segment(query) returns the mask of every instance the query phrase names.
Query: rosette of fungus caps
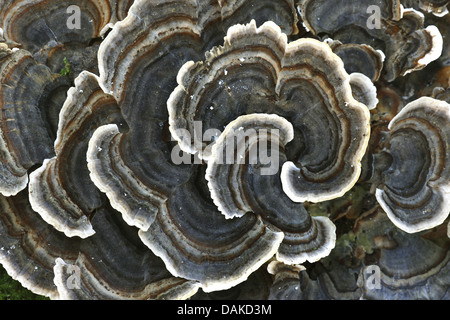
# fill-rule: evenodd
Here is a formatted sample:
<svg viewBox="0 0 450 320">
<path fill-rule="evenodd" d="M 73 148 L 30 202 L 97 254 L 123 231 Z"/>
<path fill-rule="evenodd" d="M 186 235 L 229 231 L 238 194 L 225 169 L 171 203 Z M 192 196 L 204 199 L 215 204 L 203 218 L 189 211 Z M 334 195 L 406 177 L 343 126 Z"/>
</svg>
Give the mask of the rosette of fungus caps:
<svg viewBox="0 0 450 320">
<path fill-rule="evenodd" d="M 236 25 L 229 29 L 223 46 L 213 48 L 206 55 L 205 61 L 187 62 L 181 69 L 177 78 L 178 84 L 168 101 L 170 131 L 183 152 L 195 155 L 207 163 L 206 178 L 211 196 L 219 210 L 228 218 L 239 219 L 253 214 L 259 216 L 269 228 L 283 232 L 283 240 L 277 252 L 277 258 L 287 263 L 314 262 L 327 255 L 334 246 L 335 238 L 335 226 L 327 217 L 311 217 L 299 201 L 320 201 L 337 197 L 353 186 L 360 173 L 360 161 L 366 149 L 370 129 L 368 108 L 352 97 L 348 76 L 341 61 L 326 44 L 313 39 L 301 39 L 288 43 L 287 38 L 273 22 L 267 22 L 257 28 L 254 21 L 246 25 Z M 237 131 L 247 132 L 253 128 L 256 132 L 278 129 L 279 135 L 272 136 L 279 145 L 279 169 L 271 174 L 261 174 L 264 165 L 259 161 L 251 165 L 247 163 L 226 163 L 221 156 L 227 149 L 229 138 Z M 235 150 L 235 160 L 242 158 L 248 160 L 257 143 L 270 138 L 256 134 L 254 138 L 250 137 L 241 151 Z"/>
<path fill-rule="evenodd" d="M 392 159 L 392 164 L 382 174 L 382 185 L 376 190 L 376 198 L 394 224 L 402 230 L 412 233 L 432 228 L 443 223 L 450 211 L 450 105 L 443 101 L 427 97 L 422 97 L 405 106 L 389 123 L 389 153 Z"/>
</svg>

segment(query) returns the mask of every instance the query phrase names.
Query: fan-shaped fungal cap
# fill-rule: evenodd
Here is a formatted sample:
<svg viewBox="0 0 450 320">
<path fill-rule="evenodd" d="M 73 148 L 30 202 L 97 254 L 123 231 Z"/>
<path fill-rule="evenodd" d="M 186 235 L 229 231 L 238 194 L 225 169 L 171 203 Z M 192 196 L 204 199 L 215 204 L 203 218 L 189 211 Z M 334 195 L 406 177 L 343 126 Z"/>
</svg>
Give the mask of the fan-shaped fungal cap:
<svg viewBox="0 0 450 320">
<path fill-rule="evenodd" d="M 33 166 L 41 163 L 46 158 L 54 156 L 51 118 L 56 111 L 52 110 L 50 102 L 53 90 L 66 85 L 65 80 L 52 73 L 46 66 L 37 63 L 26 50 L 16 49 L 11 50 L 1 45 L 0 50 L 0 83 L 2 84 L 0 94 L 0 108 L 2 112 L 0 118 L 0 148 L 1 152 L 0 171 L 0 192 L 5 196 L 13 195 L 26 187 L 28 181 L 27 170 Z"/>
<path fill-rule="evenodd" d="M 245 192 L 251 191 L 245 186 L 239 184 L 246 184 L 243 176 L 246 165 L 253 165 L 252 176 L 278 175 L 280 164 L 280 148 L 284 148 L 287 143 L 292 140 L 294 134 L 292 124 L 280 116 L 267 114 L 252 114 L 241 116 L 227 125 L 224 131 L 215 142 L 211 150 L 211 156 L 208 161 L 206 173 L 206 178 L 212 199 L 218 208 L 227 218 L 240 217 L 247 212 L 253 211 L 248 201 L 249 199 Z M 227 190 L 227 185 L 231 185 L 231 190 Z M 234 192 L 238 189 L 242 192 Z"/>
<path fill-rule="evenodd" d="M 342 195 L 350 189 L 357 180 L 361 171 L 360 163 L 366 149 L 369 137 L 370 128 L 369 121 L 370 116 L 366 106 L 358 102 L 353 98 L 348 75 L 343 69 L 342 61 L 333 54 L 327 47 L 318 42 L 300 41 L 292 46 L 292 50 L 283 62 L 286 72 L 286 86 L 291 90 L 300 91 L 305 84 L 303 80 L 294 85 L 287 81 L 291 76 L 294 80 L 303 79 L 312 82 L 319 97 L 328 101 L 324 104 L 321 100 L 312 99 L 311 94 L 308 95 L 309 100 L 299 98 L 298 102 L 302 120 L 300 128 L 306 128 L 302 133 L 305 150 L 293 161 L 288 161 L 283 165 L 281 176 L 284 191 L 293 201 L 300 202 L 309 201 L 314 202 L 328 200 Z M 305 63 L 316 69 L 313 78 L 302 68 Z M 322 110 L 317 109 L 318 105 L 322 105 Z M 323 92 L 328 92 L 327 96 L 322 96 Z M 293 121 L 294 128 L 298 124 Z"/>
<path fill-rule="evenodd" d="M 184 61 L 196 55 L 201 46 L 197 22 L 197 8 L 193 2 L 180 0 L 175 2 L 153 1 L 136 1 L 130 9 L 130 14 L 122 21 L 117 23 L 102 43 L 99 52 L 100 83 L 105 92 L 113 94 L 119 104 L 123 115 L 129 126 L 129 131 L 122 133 L 117 126 L 100 127 L 91 140 L 87 157 L 92 180 L 99 189 L 107 195 L 113 207 L 122 213 L 126 221 L 130 224 L 146 230 L 152 222 L 160 204 L 164 202 L 173 187 L 187 180 L 189 176 L 188 166 L 175 166 L 170 157 L 172 145 L 164 127 L 167 116 L 165 104 L 177 71 Z"/>
<path fill-rule="evenodd" d="M 449 214 L 450 208 L 450 105 L 446 102 L 427 97 L 422 97 L 406 105 L 392 120 L 389 124 L 390 135 L 389 152 L 392 158 L 392 164 L 383 174 L 383 185 L 376 190 L 376 198 L 394 224 L 403 230 L 411 233 L 421 231 L 442 224 Z"/>
<path fill-rule="evenodd" d="M 87 45 L 91 39 L 99 37 L 101 31 L 109 21 L 113 19 L 112 14 L 111 1 L 103 0 L 88 0 L 83 2 L 83 4 L 68 0 L 51 1 L 41 0 L 34 1 L 26 0 L 4 0 L 0 6 L 0 27 L 3 28 L 5 39 L 10 42 L 20 45 L 21 47 L 34 53 L 42 48 L 52 42 L 56 45 L 72 42 L 83 43 Z"/>
<path fill-rule="evenodd" d="M 412 59 L 414 59 L 414 65 L 410 68 L 402 72 L 402 75 L 405 75 L 413 71 L 422 69 L 426 66 L 431 62 L 437 60 L 441 56 L 443 49 L 443 38 L 438 28 L 433 25 L 428 25 L 425 29 L 417 31 L 414 38 L 419 38 L 420 44 L 427 44 L 426 46 L 424 45 L 418 49 L 418 52 L 422 51 L 426 52 L 421 55 L 414 54 Z M 422 49 L 422 47 L 427 47 L 427 49 Z"/>
<path fill-rule="evenodd" d="M 45 160 L 42 166 L 31 173 L 29 189 L 31 206 L 51 225 L 68 236 L 79 236 L 84 238 L 93 234 L 94 232 L 88 218 L 96 208 L 102 207 L 104 201 L 103 196 L 96 188 L 89 177 L 89 172 L 87 168 L 86 155 L 89 140 L 98 126 L 107 123 L 120 123 L 122 119 L 117 103 L 111 95 L 105 94 L 99 86 L 96 75 L 83 71 L 75 80 L 75 86 L 68 90 L 68 96 L 61 110 L 55 146 L 56 156 L 50 159 Z"/>
<path fill-rule="evenodd" d="M 288 121 L 279 116 L 271 114 L 251 114 L 240 116 L 229 124 L 213 145 L 206 172 L 206 178 L 212 199 L 220 211 L 228 218 L 241 217 L 245 214 L 255 214 L 261 217 L 264 223 L 273 229 L 282 231 L 284 235 L 283 240 L 277 252 L 277 259 L 290 264 L 316 261 L 329 254 L 335 243 L 335 226 L 327 217 L 310 217 L 302 204 L 294 203 L 284 194 L 279 177 L 279 171 L 282 164 L 286 161 L 285 146 L 293 137 L 293 127 Z"/>
<path fill-rule="evenodd" d="M 345 70 L 350 74 L 355 73 L 361 73 L 368 77 L 371 81 L 375 82 L 380 78 L 383 67 L 383 64 L 385 57 L 383 52 L 375 49 L 368 45 L 362 44 L 350 43 L 344 44 L 339 41 L 327 39 L 325 41 L 329 44 L 335 54 L 339 56 L 344 63 Z"/>
<path fill-rule="evenodd" d="M 210 156 L 206 143 L 195 137 L 203 137 L 207 130 L 224 127 L 231 121 L 243 114 L 254 113 L 274 113 L 284 117 L 292 124 L 296 132 L 292 145 L 291 160 L 284 165 L 282 173 L 283 188 L 290 198 L 297 202 L 326 200 L 344 194 L 356 181 L 360 172 L 360 161 L 367 145 L 369 134 L 369 113 L 366 107 L 352 98 L 348 75 L 341 61 L 326 44 L 313 39 L 300 39 L 288 44 L 286 37 L 275 24 L 268 22 L 257 28 L 254 21 L 247 25 L 238 25 L 229 29 L 224 46 L 213 49 L 207 54 L 205 62 L 187 62 L 178 74 L 178 85 L 168 101 L 169 122 L 172 135 L 178 142 L 181 149 L 207 160 Z M 199 133 L 196 129 L 197 120 L 203 125 Z"/>
<path fill-rule="evenodd" d="M 136 226 L 146 231 L 153 221 L 158 210 L 158 205 L 166 201 L 168 197 L 154 189 L 149 188 L 140 181 L 138 176 L 131 170 L 126 165 L 123 160 L 119 157 L 120 151 L 119 145 L 123 136 L 116 124 L 110 124 L 99 127 L 94 133 L 89 143 L 87 154 L 88 167 L 91 179 L 98 188 L 107 195 L 113 208 L 121 212 L 125 221 L 130 225 Z"/>
</svg>

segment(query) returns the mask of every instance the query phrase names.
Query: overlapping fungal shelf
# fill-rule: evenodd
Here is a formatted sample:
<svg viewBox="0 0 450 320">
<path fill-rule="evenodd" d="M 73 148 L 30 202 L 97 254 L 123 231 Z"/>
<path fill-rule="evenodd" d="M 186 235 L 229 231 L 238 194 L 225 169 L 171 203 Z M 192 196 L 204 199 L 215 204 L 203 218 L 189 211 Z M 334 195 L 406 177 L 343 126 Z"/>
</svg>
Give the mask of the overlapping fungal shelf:
<svg viewBox="0 0 450 320">
<path fill-rule="evenodd" d="M 70 0 L 4 0 L 0 8 L 0 262 L 11 277 L 36 294 L 55 299 L 359 299 L 450 299 L 450 221 L 450 79 L 448 1 L 227 0 L 85 0 L 69 10 Z M 79 26 L 69 27 L 68 18 L 79 19 Z M 374 288 L 372 270 L 379 276 Z"/>
</svg>

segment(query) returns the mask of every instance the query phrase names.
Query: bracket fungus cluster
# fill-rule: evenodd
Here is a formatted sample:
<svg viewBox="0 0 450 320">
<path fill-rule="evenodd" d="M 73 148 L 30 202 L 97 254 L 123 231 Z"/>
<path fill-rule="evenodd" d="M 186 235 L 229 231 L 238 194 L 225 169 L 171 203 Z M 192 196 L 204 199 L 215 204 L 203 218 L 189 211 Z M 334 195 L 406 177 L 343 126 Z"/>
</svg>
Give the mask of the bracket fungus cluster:
<svg viewBox="0 0 450 320">
<path fill-rule="evenodd" d="M 53 72 L 58 73 L 63 66 L 63 58 L 67 59 L 70 63 L 74 77 L 83 70 L 94 71 L 98 70 L 96 57 L 101 37 L 108 32 L 114 23 L 125 18 L 133 0 L 88 0 L 81 3 L 68 0 L 54 1 L 37 0 L 33 1 L 23 0 L 4 0 L 0 5 L 0 27 L 3 31 L 3 37 L 8 45 L 28 50 L 34 56 L 36 60 L 48 66 Z"/>
<path fill-rule="evenodd" d="M 319 262 L 313 267 L 308 269 L 297 265 L 286 265 L 278 261 L 270 263 L 268 269 L 274 276 L 274 281 L 270 289 L 269 299 L 340 299 L 350 300 L 364 299 L 401 300 L 450 299 L 448 289 L 450 284 L 449 271 L 449 263 L 450 253 L 449 248 L 450 240 L 438 244 L 433 236 L 422 237 L 418 234 L 411 235 L 397 228 L 388 218 L 380 208 L 364 213 L 355 221 L 354 228 L 337 243 L 336 248 L 330 255 Z M 376 255 L 376 260 L 371 260 Z"/>
<path fill-rule="evenodd" d="M 238 0 L 86 0 L 75 5 L 65 0 L 5 0 L 0 5 L 0 231 L 0 262 L 11 276 L 34 293 L 56 299 L 212 299 L 225 296 L 242 299 L 449 299 L 450 127 L 448 37 L 445 8 L 449 1 L 380 1 Z M 380 270 L 380 286 L 374 292 L 366 270 Z M 379 10 L 371 17 L 369 7 Z M 426 83 L 416 80 L 426 74 Z"/>
<path fill-rule="evenodd" d="M 343 3 L 339 1 L 324 1 L 300 0 L 299 7 L 303 21 L 309 30 L 316 35 L 326 36 L 344 43 L 365 44 L 382 51 L 385 56 L 383 72 L 383 78 L 387 81 L 393 81 L 398 77 L 423 68 L 431 62 L 439 58 L 443 49 L 443 40 L 439 29 L 434 25 L 424 26 L 424 17 L 422 13 L 414 10 L 405 10 L 399 1 L 386 0 L 374 1 L 360 1 L 356 4 L 349 1 Z"/>
</svg>

